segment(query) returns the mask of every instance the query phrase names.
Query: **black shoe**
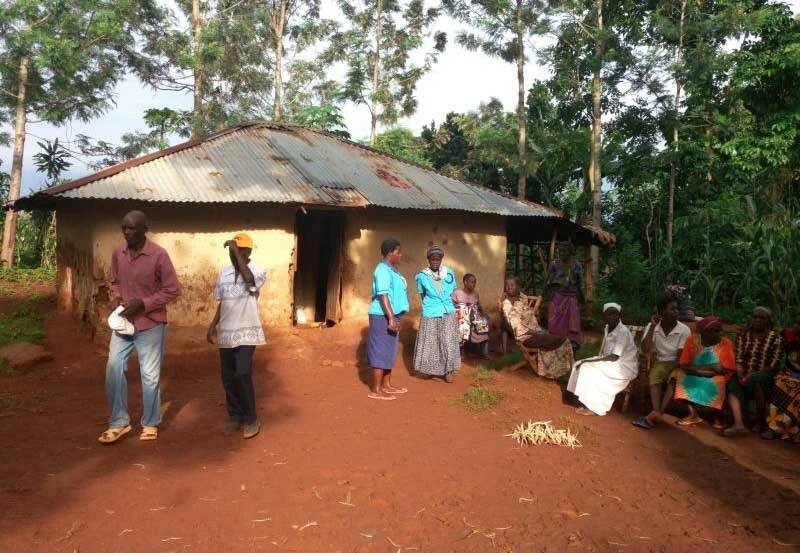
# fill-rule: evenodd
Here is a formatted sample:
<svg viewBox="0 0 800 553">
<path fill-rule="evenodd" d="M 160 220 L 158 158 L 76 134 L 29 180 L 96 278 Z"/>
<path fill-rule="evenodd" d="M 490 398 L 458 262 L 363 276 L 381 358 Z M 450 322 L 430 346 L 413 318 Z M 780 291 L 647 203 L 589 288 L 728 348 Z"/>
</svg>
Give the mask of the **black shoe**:
<svg viewBox="0 0 800 553">
<path fill-rule="evenodd" d="M 260 420 L 257 420 L 253 423 L 244 425 L 243 436 L 246 440 L 254 437 L 260 432 L 261 425 Z"/>
</svg>

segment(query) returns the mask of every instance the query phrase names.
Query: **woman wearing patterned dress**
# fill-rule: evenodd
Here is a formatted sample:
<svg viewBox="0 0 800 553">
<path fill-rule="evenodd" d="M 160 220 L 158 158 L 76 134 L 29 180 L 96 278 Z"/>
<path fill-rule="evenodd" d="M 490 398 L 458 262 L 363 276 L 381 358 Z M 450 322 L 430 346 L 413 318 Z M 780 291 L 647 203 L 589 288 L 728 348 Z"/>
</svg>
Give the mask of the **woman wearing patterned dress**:
<svg viewBox="0 0 800 553">
<path fill-rule="evenodd" d="M 786 328 L 782 333 L 783 348 L 785 352 L 784 369 L 776 378 L 768 407 L 767 416 L 768 429 L 761 434 L 762 438 L 769 439 L 777 438 L 790 440 L 794 443 L 800 443 L 800 314 L 796 319 L 794 327 Z"/>
<path fill-rule="evenodd" d="M 735 373 L 735 356 L 733 343 L 722 335 L 722 321 L 717 317 L 709 316 L 698 322 L 696 326 L 698 334 L 692 334 L 686 341 L 679 360 L 679 366 L 670 377 L 669 391 L 674 385 L 674 400 L 689 403 L 689 415 L 676 422 L 682 426 L 692 426 L 703 422 L 694 409 L 693 405 L 709 407 L 719 416 L 724 406 L 726 385 Z"/>
<path fill-rule="evenodd" d="M 536 369 L 539 376 L 556 379 L 570 372 L 574 361 L 572 346 L 570 341 L 566 337 L 554 335 L 541 327 L 538 320 L 538 314 L 541 303 L 541 297 L 537 297 L 533 306 L 522 299 L 517 280 L 511 277 L 506 279 L 504 289 L 504 299 L 502 303 L 502 310 L 504 321 L 512 330 L 515 340 L 531 348 L 536 348 L 538 360 Z"/>
<path fill-rule="evenodd" d="M 765 423 L 767 401 L 770 396 L 782 355 L 782 340 L 780 334 L 773 329 L 772 314 L 767 307 L 756 307 L 747 328 L 737 336 L 735 342 L 737 375 L 728 382 L 728 399 L 734 418 L 734 425 L 724 431 L 725 435 L 730 436 L 747 433 L 744 423 L 742 405 L 753 398 L 756 403 L 757 418 L 753 430 L 760 433 Z"/>
<path fill-rule="evenodd" d="M 437 376 L 443 377 L 447 382 L 452 382 L 454 373 L 460 366 L 460 346 L 459 331 L 452 296 L 456 288 L 456 278 L 454 272 L 442 264 L 444 251 L 439 245 L 433 245 L 428 249 L 427 256 L 429 266 L 417 274 L 415 280 L 422 302 L 422 315 L 414 353 L 414 366 L 417 373 L 428 377 Z"/>
</svg>

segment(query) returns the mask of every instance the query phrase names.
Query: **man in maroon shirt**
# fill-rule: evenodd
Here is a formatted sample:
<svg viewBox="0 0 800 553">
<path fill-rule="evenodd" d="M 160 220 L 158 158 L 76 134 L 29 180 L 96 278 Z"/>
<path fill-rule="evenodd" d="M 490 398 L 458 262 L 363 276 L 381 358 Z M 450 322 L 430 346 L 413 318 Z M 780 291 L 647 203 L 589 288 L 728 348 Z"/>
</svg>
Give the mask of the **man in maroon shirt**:
<svg viewBox="0 0 800 553">
<path fill-rule="evenodd" d="M 110 282 L 112 311 L 122 304 L 120 315 L 134 324 L 134 334 L 128 335 L 114 331 L 111 338 L 106 373 L 106 393 L 111 413 L 108 428 L 97 440 L 110 445 L 132 430 L 127 407 L 127 366 L 132 351 L 136 348 L 142 382 L 143 408 L 141 440 L 156 440 L 158 433 L 158 426 L 161 420 L 160 389 L 160 374 L 163 355 L 166 321 L 166 304 L 180 296 L 180 286 L 170 258 L 166 251 L 146 238 L 147 218 L 141 211 L 131 211 L 122 220 L 122 231 L 126 244 L 114 250 L 111 261 Z"/>
</svg>

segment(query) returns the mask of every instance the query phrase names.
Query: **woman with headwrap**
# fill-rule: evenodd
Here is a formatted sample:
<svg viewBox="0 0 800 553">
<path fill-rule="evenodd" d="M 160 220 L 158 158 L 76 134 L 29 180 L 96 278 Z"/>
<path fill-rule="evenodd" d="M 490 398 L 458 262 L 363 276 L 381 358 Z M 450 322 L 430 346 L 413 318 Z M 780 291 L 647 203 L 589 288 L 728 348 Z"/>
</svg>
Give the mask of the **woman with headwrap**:
<svg viewBox="0 0 800 553">
<path fill-rule="evenodd" d="M 537 297 L 533 306 L 523 299 L 516 277 L 510 277 L 505 280 L 503 301 L 501 305 L 504 321 L 512 330 L 515 340 L 530 348 L 537 348 L 537 354 L 536 372 L 539 376 L 556 379 L 570 372 L 574 361 L 572 346 L 567 338 L 555 335 L 542 328 L 538 319 L 541 297 Z"/>
<path fill-rule="evenodd" d="M 421 375 L 444 377 L 447 382 L 452 382 L 454 373 L 460 366 L 460 337 L 452 296 L 457 286 L 454 272 L 442 264 L 444 251 L 439 245 L 433 245 L 427 250 L 428 267 L 417 274 L 415 279 L 422 305 L 422 315 L 414 353 L 414 370 Z"/>
<path fill-rule="evenodd" d="M 761 434 L 762 438 L 769 439 L 777 438 L 790 440 L 794 443 L 800 443 L 800 313 L 796 318 L 794 326 L 783 330 L 782 339 L 785 354 L 783 371 L 776 378 L 768 406 L 767 417 L 768 429 Z"/>
<path fill-rule="evenodd" d="M 746 328 L 737 335 L 735 342 L 737 375 L 728 382 L 728 399 L 734 419 L 734 425 L 724 431 L 725 435 L 729 436 L 745 434 L 747 429 L 744 425 L 742 403 L 746 404 L 751 398 L 755 400 L 757 417 L 753 430 L 760 433 L 764 430 L 767 400 L 770 396 L 775 377 L 779 368 L 782 354 L 782 340 L 780 334 L 773 329 L 772 314 L 767 307 L 756 307 L 753 311 L 751 319 Z"/>
<path fill-rule="evenodd" d="M 611 409 L 617 394 L 625 390 L 628 385 L 638 375 L 638 352 L 632 333 L 620 320 L 621 305 L 614 303 L 606 303 L 603 308 L 603 317 L 606 324 L 603 341 L 600 348 L 599 356 L 582 360 L 575 363 L 566 389 L 575 394 L 584 406 L 576 410 L 579 415 L 604 415 Z"/>
<path fill-rule="evenodd" d="M 722 335 L 722 322 L 718 317 L 709 316 L 698 322 L 696 326 L 699 335 L 693 334 L 687 339 L 679 360 L 679 368 L 675 371 L 674 386 L 674 399 L 689 403 L 690 414 L 677 422 L 682 426 L 692 426 L 703 422 L 696 412 L 692 405 L 706 406 L 716 410 L 719 416 L 724 406 L 726 385 L 735 372 L 735 357 L 733 343 Z"/>
</svg>

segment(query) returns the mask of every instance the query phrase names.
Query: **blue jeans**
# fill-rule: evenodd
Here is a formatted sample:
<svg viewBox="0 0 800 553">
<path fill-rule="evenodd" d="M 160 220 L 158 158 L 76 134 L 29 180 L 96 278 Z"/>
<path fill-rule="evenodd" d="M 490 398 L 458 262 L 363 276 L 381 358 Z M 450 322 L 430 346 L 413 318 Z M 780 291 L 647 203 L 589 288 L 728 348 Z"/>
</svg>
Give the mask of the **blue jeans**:
<svg viewBox="0 0 800 553">
<path fill-rule="evenodd" d="M 108 361 L 106 369 L 106 393 L 111 413 L 108 425 L 113 428 L 126 427 L 130 422 L 127 404 L 128 397 L 126 372 L 131 352 L 136 349 L 140 370 L 143 398 L 143 415 L 141 421 L 142 426 L 158 426 L 161 421 L 160 376 L 165 341 L 166 325 L 160 324 L 150 329 L 135 332 L 133 336 L 121 335 L 113 331 L 110 342 Z"/>
</svg>

